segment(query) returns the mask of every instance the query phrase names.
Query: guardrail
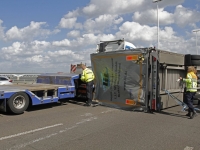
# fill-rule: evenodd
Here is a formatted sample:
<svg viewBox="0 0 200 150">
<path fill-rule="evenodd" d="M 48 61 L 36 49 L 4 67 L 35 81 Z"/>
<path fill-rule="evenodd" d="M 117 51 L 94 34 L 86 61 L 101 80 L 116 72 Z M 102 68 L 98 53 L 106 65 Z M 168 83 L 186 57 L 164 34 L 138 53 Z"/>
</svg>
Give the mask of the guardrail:
<svg viewBox="0 0 200 150">
<path fill-rule="evenodd" d="M 12 83 L 18 84 L 19 83 L 26 83 L 24 84 L 31 83 L 36 83 L 36 80 L 12 80 Z"/>
</svg>

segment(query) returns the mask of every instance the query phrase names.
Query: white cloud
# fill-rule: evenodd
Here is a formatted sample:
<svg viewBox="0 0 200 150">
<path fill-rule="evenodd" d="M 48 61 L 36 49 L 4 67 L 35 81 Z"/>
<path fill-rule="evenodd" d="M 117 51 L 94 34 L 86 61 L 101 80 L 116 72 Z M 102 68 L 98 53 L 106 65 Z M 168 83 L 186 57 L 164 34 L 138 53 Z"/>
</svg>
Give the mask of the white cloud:
<svg viewBox="0 0 200 150">
<path fill-rule="evenodd" d="M 12 46 L 7 47 L 3 47 L 2 49 L 2 53 L 3 52 L 11 55 L 9 56 L 14 55 L 21 53 L 22 53 L 24 46 L 24 45 L 19 42 L 16 42 L 12 44 Z"/>
<path fill-rule="evenodd" d="M 121 16 L 120 18 L 115 20 L 114 23 L 115 24 L 120 24 L 123 20 L 123 18 Z"/>
<path fill-rule="evenodd" d="M 76 10 L 70 11 L 63 17 L 66 18 L 73 18 L 79 16 L 79 11 L 81 10 L 77 9 Z"/>
<path fill-rule="evenodd" d="M 87 32 L 92 33 L 100 33 L 104 31 L 104 30 L 109 28 L 110 27 L 114 24 L 118 24 L 122 22 L 123 20 L 123 18 L 118 16 L 119 15 L 115 15 L 103 14 L 105 15 L 100 15 L 100 16 L 94 19 L 90 19 L 86 20 L 84 24 L 84 28 Z"/>
<path fill-rule="evenodd" d="M 49 72 L 58 72 L 56 71 L 68 72 L 70 64 L 74 64 L 82 62 L 90 64 L 90 54 L 96 52 L 96 45 L 101 41 L 115 40 L 124 38 L 138 47 L 142 47 L 157 46 L 157 19 L 156 4 L 151 1 L 143 0 L 90 0 L 90 3 L 84 7 L 70 11 L 60 19 L 58 28 L 47 30 L 47 22 L 31 22 L 30 25 L 21 28 L 14 26 L 6 31 L 2 25 L 3 21 L 0 19 L 0 39 L 6 39 L 7 45 L 2 48 L 1 47 L 0 66 L 7 64 L 10 70 L 21 69 L 22 67 L 26 73 L 31 69 L 39 69 L 36 71 L 40 72 L 49 70 Z M 164 0 L 159 2 L 160 34 L 160 49 L 183 53 L 195 53 L 195 34 L 191 33 L 179 33 L 175 31 L 174 24 L 182 27 L 187 30 L 198 27 L 200 12 L 182 6 L 183 0 Z M 59 36 L 49 37 L 50 35 L 59 33 Z M 13 43 L 9 44 L 11 39 Z M 169 6 L 177 6 L 175 7 L 167 7 Z M 186 34 L 187 38 L 183 35 Z M 130 16 L 132 16 L 132 21 Z"/>
<path fill-rule="evenodd" d="M 4 29 L 6 28 L 2 27 L 2 25 L 3 21 L 0 19 L 0 39 L 4 39 Z"/>
<path fill-rule="evenodd" d="M 38 51 L 42 51 L 50 47 L 51 45 L 51 43 L 50 42 L 42 41 L 38 41 L 36 40 L 30 43 L 31 47 L 31 49 Z"/>
<path fill-rule="evenodd" d="M 197 22 L 199 22 L 200 20 L 199 15 L 200 17 L 200 12 L 195 10 L 191 10 L 182 6 L 183 5 L 177 5 L 174 13 L 169 13 L 168 11 L 164 11 L 163 8 L 160 8 L 159 11 L 159 21 L 160 25 L 167 25 L 174 24 L 174 23 L 181 27 L 184 27 L 190 25 L 190 26 L 195 28 Z M 148 10 L 140 12 L 135 12 L 132 18 L 133 18 L 133 20 L 140 23 L 140 24 L 153 25 L 157 24 L 157 10 L 149 9 Z"/>
<path fill-rule="evenodd" d="M 52 34 L 56 34 L 62 31 L 58 29 L 54 29 L 52 32 Z"/>
<path fill-rule="evenodd" d="M 93 17 L 96 16 L 98 16 L 102 14 L 102 11 L 105 14 L 118 14 L 130 13 L 134 11 L 136 9 L 143 4 L 144 0 L 139 0 L 141 1 L 135 0 L 104 0 L 98 1 L 100 0 L 91 0 L 90 4 L 87 6 L 82 9 L 84 10 L 82 10 L 85 15 Z"/>
<path fill-rule="evenodd" d="M 151 9 L 141 12 L 135 12 L 133 18 L 133 19 L 135 22 L 139 22 L 141 24 L 147 24 L 152 25 L 157 24 L 157 10 L 153 9 Z M 173 14 L 163 10 L 164 9 L 159 9 L 159 23 L 162 25 L 166 25 L 174 23 L 174 21 Z"/>
<path fill-rule="evenodd" d="M 124 22 L 120 28 L 119 26 L 119 32 L 116 33 L 116 36 L 120 38 L 121 37 L 122 39 L 122 37 L 129 40 L 130 41 L 140 40 L 144 42 L 144 41 L 151 42 L 153 38 L 154 40 L 156 36 L 155 32 L 156 34 L 157 28 L 155 27 L 150 27 L 146 25 L 143 25 L 143 26 L 138 23 L 134 22 L 125 22 L 125 24 Z"/>
<path fill-rule="evenodd" d="M 36 22 L 32 21 L 29 26 L 19 29 L 17 26 L 15 26 L 8 30 L 5 35 L 6 35 L 6 39 L 9 40 L 25 40 L 32 39 L 39 36 L 43 36 L 44 37 L 50 34 L 51 34 L 50 30 L 44 29 L 42 29 L 42 25 L 43 26 L 47 24 L 44 22 Z"/>
<path fill-rule="evenodd" d="M 73 52 L 69 50 L 60 50 L 58 51 L 51 52 L 50 50 L 48 53 L 49 56 L 54 57 L 66 55 L 74 55 L 74 52 Z"/>
<path fill-rule="evenodd" d="M 84 58 L 84 56 L 80 54 L 77 54 L 70 50 L 60 50 L 52 52 L 50 51 L 47 53 L 49 57 L 53 59 L 54 62 L 66 62 L 67 59 L 67 61 L 71 61 L 75 60 L 75 61 L 79 60 L 83 60 Z"/>
<path fill-rule="evenodd" d="M 191 10 L 186 8 L 181 5 L 178 5 L 175 10 L 174 16 L 175 22 L 178 25 L 182 27 L 189 25 L 193 25 L 193 23 L 196 23 L 200 21 L 200 13 L 199 11 Z"/>
<path fill-rule="evenodd" d="M 41 55 L 36 55 L 29 58 L 26 58 L 27 61 L 32 63 L 37 62 L 35 63 L 39 63 L 43 61 L 43 56 Z"/>
<path fill-rule="evenodd" d="M 71 44 L 71 42 L 67 39 L 65 39 L 61 41 L 56 41 L 52 42 L 53 47 L 54 46 L 63 47 L 70 46 Z"/>
<path fill-rule="evenodd" d="M 107 41 L 112 40 L 116 40 L 116 36 L 112 34 L 100 34 L 99 33 L 98 38 L 97 44 L 98 43 L 101 41 Z"/>
<path fill-rule="evenodd" d="M 141 25 L 137 23 L 133 22 L 125 22 L 119 29 L 121 30 L 115 34 L 118 39 L 123 37 L 126 40 L 132 43 L 138 47 L 143 47 L 156 46 L 157 48 L 157 26 L 152 27 L 145 25 Z M 182 37 L 177 36 L 177 34 L 173 29 L 173 28 L 169 26 L 170 27 L 165 27 L 164 29 L 160 30 L 159 42 L 160 44 L 159 48 L 163 50 L 175 52 L 185 54 L 194 54 L 196 53 L 195 46 L 195 39 L 193 38 L 189 39 L 185 39 Z"/>
<path fill-rule="evenodd" d="M 86 14 L 91 14 L 97 10 L 99 8 L 94 4 L 90 4 L 90 5 L 83 8 L 83 12 Z"/>
<path fill-rule="evenodd" d="M 70 18 L 66 17 L 67 18 L 61 18 L 60 22 L 59 23 L 59 27 L 62 28 L 73 29 L 71 28 L 82 29 L 82 24 L 81 23 L 77 23 L 77 18 L 75 17 Z M 71 15 L 66 15 L 69 16 Z"/>
<path fill-rule="evenodd" d="M 185 0 L 161 0 L 163 1 L 159 2 L 159 6 L 161 7 L 172 6 L 176 6 L 180 4 L 184 3 Z"/>
<path fill-rule="evenodd" d="M 120 15 L 122 14 L 133 13 L 137 11 L 144 11 L 148 9 L 156 8 L 156 5 L 150 0 L 149 1 L 145 0 L 100 0 L 91 0 L 89 5 L 84 7 L 82 10 L 83 14 L 87 15 L 85 16 L 95 17 L 104 14 L 116 14 Z M 169 6 L 175 6 L 183 3 L 185 1 L 183 0 L 164 0 L 160 2 L 159 1 L 159 6 L 163 8 Z"/>
<path fill-rule="evenodd" d="M 76 51 L 83 51 L 83 48 L 87 46 L 91 46 L 94 47 L 93 51 L 90 52 L 94 52 L 96 50 L 96 46 L 99 42 L 105 40 L 103 41 L 108 40 L 114 40 L 115 38 L 115 36 L 111 34 L 98 34 L 96 35 L 92 33 L 88 34 L 85 34 L 78 38 L 71 41 L 71 46 L 73 46 L 74 47 Z"/>
<path fill-rule="evenodd" d="M 39 54 L 44 50 L 49 47 L 50 47 L 51 44 L 49 42 L 43 41 L 39 41 L 35 40 L 37 41 L 33 41 L 29 43 L 23 42 L 19 43 L 21 42 L 14 42 L 12 45 L 12 46 L 7 47 L 3 47 L 1 51 L 2 51 L 3 55 L 2 56 L 3 59 L 5 55 L 6 57 L 6 58 L 11 60 L 11 61 L 13 60 L 12 57 L 15 56 L 19 57 L 24 56 L 26 57 L 30 55 Z"/>
<path fill-rule="evenodd" d="M 74 30 L 70 31 L 68 34 L 67 32 L 67 36 L 72 37 L 74 37 L 75 38 L 80 36 L 80 31 L 76 30 Z"/>
<path fill-rule="evenodd" d="M 63 28 L 69 28 L 69 29 L 73 28 L 76 22 L 77 18 L 73 17 L 74 18 L 62 18 L 59 24 L 60 27 Z"/>
</svg>

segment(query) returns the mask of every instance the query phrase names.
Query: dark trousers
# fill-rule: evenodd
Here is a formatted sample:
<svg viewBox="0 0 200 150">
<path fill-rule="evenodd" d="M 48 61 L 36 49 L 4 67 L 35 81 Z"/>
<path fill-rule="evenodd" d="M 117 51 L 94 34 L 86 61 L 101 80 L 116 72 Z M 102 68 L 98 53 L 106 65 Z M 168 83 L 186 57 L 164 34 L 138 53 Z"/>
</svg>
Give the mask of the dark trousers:
<svg viewBox="0 0 200 150">
<path fill-rule="evenodd" d="M 185 95 L 185 102 L 188 106 L 188 112 L 194 112 L 193 101 L 194 97 L 196 93 L 197 92 L 186 92 Z"/>
<path fill-rule="evenodd" d="M 86 83 L 87 95 L 87 103 L 92 104 L 93 94 L 93 83 L 94 85 L 93 81 L 88 82 Z"/>
</svg>

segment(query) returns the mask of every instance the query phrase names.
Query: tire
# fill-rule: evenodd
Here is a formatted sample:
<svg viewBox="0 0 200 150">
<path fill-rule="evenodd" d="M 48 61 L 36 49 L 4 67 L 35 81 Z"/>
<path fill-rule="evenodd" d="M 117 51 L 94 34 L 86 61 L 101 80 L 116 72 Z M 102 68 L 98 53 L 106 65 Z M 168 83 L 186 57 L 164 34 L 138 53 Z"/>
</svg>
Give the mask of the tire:
<svg viewBox="0 0 200 150">
<path fill-rule="evenodd" d="M 200 60 L 191 60 L 192 65 L 196 66 L 200 66 Z"/>
<path fill-rule="evenodd" d="M 191 55 L 191 59 L 194 60 L 200 60 L 200 55 Z"/>
<path fill-rule="evenodd" d="M 7 102 L 9 108 L 12 113 L 16 114 L 20 114 L 22 113 L 28 108 L 29 104 L 29 98 L 27 94 L 23 92 L 20 92 L 16 93 L 9 98 Z"/>
</svg>

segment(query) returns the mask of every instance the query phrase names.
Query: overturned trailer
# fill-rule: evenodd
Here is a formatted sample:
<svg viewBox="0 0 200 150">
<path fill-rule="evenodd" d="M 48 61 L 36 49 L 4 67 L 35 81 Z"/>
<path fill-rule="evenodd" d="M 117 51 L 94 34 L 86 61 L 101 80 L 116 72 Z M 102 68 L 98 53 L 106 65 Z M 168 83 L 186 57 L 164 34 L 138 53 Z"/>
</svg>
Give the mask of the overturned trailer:
<svg viewBox="0 0 200 150">
<path fill-rule="evenodd" d="M 124 109 L 142 109 L 146 111 L 154 110 L 159 111 L 159 110 L 177 105 L 176 101 L 169 96 L 164 90 L 166 89 L 176 97 L 183 101 L 184 86 L 179 82 L 175 81 L 181 76 L 185 77 L 186 73 L 185 55 L 156 49 L 154 48 L 134 48 L 136 49 L 124 50 L 115 50 L 115 49 L 107 51 L 103 50 L 100 50 L 96 53 L 91 54 L 91 61 L 94 73 L 96 78 L 95 83 L 96 88 L 95 93 L 95 99 L 99 100 L 103 105 L 118 107 Z"/>
</svg>

